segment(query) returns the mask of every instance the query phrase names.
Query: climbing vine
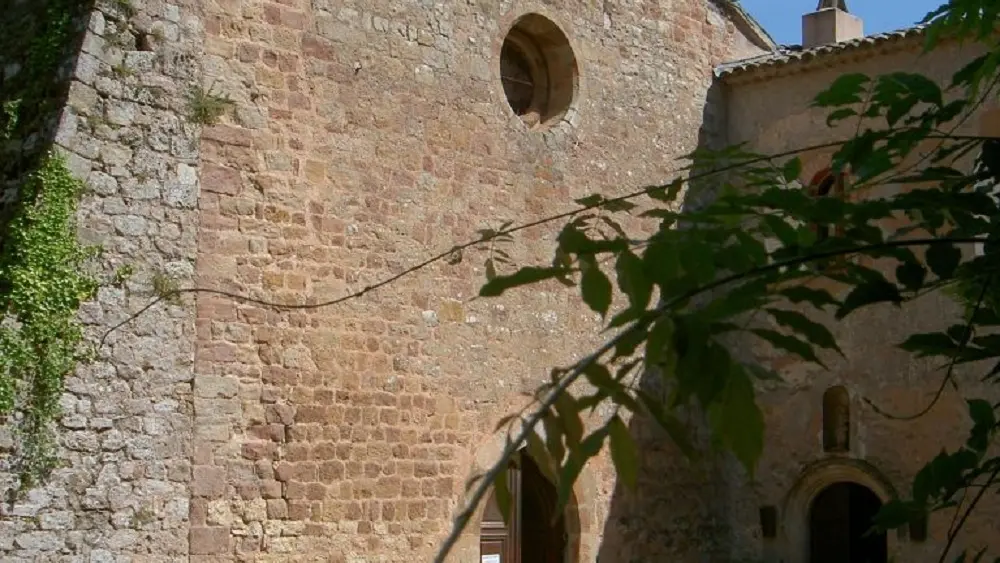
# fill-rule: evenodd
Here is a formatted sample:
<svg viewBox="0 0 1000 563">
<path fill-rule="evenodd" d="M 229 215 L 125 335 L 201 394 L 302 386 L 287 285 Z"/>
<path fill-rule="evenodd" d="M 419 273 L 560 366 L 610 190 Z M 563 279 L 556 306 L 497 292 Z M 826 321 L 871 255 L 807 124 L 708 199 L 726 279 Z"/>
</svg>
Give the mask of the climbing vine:
<svg viewBox="0 0 1000 563">
<path fill-rule="evenodd" d="M 2 208 L 0 227 L 0 360 L 0 416 L 13 433 L 15 448 L 3 464 L 17 475 L 20 491 L 32 486 L 44 478 L 57 463 L 53 422 L 59 410 L 64 380 L 81 358 L 83 331 L 77 315 L 81 303 L 94 295 L 99 283 L 87 273 L 83 263 L 95 252 L 78 244 L 75 218 L 83 184 L 72 176 L 63 159 L 55 153 L 44 152 L 65 97 L 66 82 L 61 77 L 60 68 L 77 46 L 72 43 L 81 35 L 76 25 L 90 3 L 71 0 L 50 0 L 44 8 L 22 3 L 0 26 L 0 56 L 20 67 L 0 85 L 0 137 L 15 148 L 4 148 L 2 161 L 3 189 L 15 192 L 14 202 Z"/>
<path fill-rule="evenodd" d="M 6 320 L 0 327 L 0 413 L 7 414 L 19 409 L 22 487 L 30 484 L 53 465 L 50 429 L 50 423 L 57 412 L 65 375 L 72 371 L 79 357 L 82 329 L 76 318 L 81 303 L 92 296 L 97 288 L 97 281 L 85 273 L 83 263 L 94 251 L 80 246 L 76 240 L 75 215 L 82 184 L 72 176 L 59 156 L 50 154 L 22 186 L 19 195 L 33 202 L 9 223 L 3 253 L 0 257 L 0 278 L 9 289 L 5 305 Z"/>
</svg>

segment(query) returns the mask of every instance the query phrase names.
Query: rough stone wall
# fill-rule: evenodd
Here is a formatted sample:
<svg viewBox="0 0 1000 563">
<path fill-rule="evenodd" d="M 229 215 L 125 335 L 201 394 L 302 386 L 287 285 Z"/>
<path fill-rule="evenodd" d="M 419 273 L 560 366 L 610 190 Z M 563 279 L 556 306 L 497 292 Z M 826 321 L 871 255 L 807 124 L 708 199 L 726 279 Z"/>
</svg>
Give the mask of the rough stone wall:
<svg viewBox="0 0 1000 563">
<path fill-rule="evenodd" d="M 80 239 L 104 246 L 101 267 L 106 272 L 128 264 L 135 270 L 135 276 L 121 287 L 107 287 L 81 312 L 92 340 L 151 300 L 154 275 L 170 275 L 183 285 L 191 284 L 196 253 L 199 128 L 185 121 L 187 87 L 197 81 L 203 32 L 195 0 L 126 2 L 104 2 L 92 13 L 72 77 L 68 100 L 56 133 L 56 146 L 67 156 L 72 171 L 90 187 L 79 207 Z M 109 336 L 97 362 L 81 368 L 67 380 L 60 427 L 62 463 L 46 486 L 29 491 L 24 501 L 4 507 L 0 530 L 0 557 L 5 561 L 186 561 L 188 553 L 188 516 L 193 403 L 194 304 L 184 301 L 152 308 L 138 320 Z"/>
<path fill-rule="evenodd" d="M 362 289 L 505 220 L 526 221 L 573 208 L 572 200 L 597 191 L 611 195 L 665 179 L 681 164 L 674 159 L 696 147 L 713 65 L 749 48 L 713 3 L 691 2 L 599 3 L 515 1 L 424 2 L 325 0 L 218 0 L 206 3 L 205 81 L 236 103 L 233 112 L 203 134 L 198 285 L 288 304 L 314 303 Z M 264 305 L 205 296 L 198 299 L 191 546 L 192 560 L 269 560 L 386 561 L 425 560 L 445 534 L 469 474 L 496 448 L 495 423 L 547 377 L 549 368 L 573 361 L 594 344 L 599 324 L 573 293 L 551 285 L 488 301 L 472 300 L 484 278 L 484 251 L 467 250 L 459 264 L 441 262 L 351 302 L 328 308 L 278 311 Z M 626 561 L 668 556 L 694 558 L 701 552 L 690 533 L 712 518 L 703 499 L 713 492 L 708 479 L 660 447 L 647 450 L 642 499 L 618 490 L 605 458 L 592 467 L 577 490 L 581 560 Z M 534 10 L 556 22 L 569 38 L 580 68 L 578 99 L 562 123 L 545 132 L 528 131 L 504 101 L 497 61 L 505 32 L 517 16 Z M 523 231 L 507 250 L 518 263 L 549 261 L 556 225 Z M 476 523 L 456 554 L 456 560 L 478 561 Z M 676 475 L 682 496 L 663 487 L 663 474 Z"/>
<path fill-rule="evenodd" d="M 911 422 L 891 421 L 873 411 L 866 400 L 891 413 L 913 414 L 929 403 L 944 375 L 932 361 L 917 361 L 895 346 L 912 333 L 938 331 L 959 320 L 957 307 L 946 297 L 930 296 L 899 310 L 891 306 L 869 308 L 852 315 L 844 323 L 826 319 L 842 346 L 846 357 L 824 356 L 829 372 L 802 364 L 757 348 L 787 381 L 762 390 L 760 395 L 765 411 L 767 431 L 764 456 L 754 483 L 733 475 L 734 497 L 731 516 L 739 550 L 748 555 L 784 553 L 787 561 L 801 556 L 787 551 L 801 522 L 792 521 L 792 515 L 806 499 L 793 494 L 809 469 L 808 481 L 840 474 L 860 478 L 864 472 L 843 472 L 845 467 L 867 467 L 866 474 L 884 478 L 886 491 L 909 492 L 915 473 L 944 447 L 954 449 L 965 441 L 968 417 L 965 399 L 976 397 L 997 398 L 998 390 L 976 384 L 986 368 L 958 370 L 959 391 L 948 387 L 941 401 L 926 416 Z M 808 107 L 813 96 L 846 71 L 876 74 L 898 70 L 923 72 L 945 85 L 960 66 L 980 53 L 975 47 L 946 46 L 928 55 L 919 56 L 921 42 L 918 38 L 900 46 L 843 58 L 833 64 L 810 66 L 794 65 L 776 72 L 766 71 L 734 77 L 727 82 L 729 142 L 750 142 L 751 149 L 771 153 L 847 138 L 854 133 L 852 122 L 835 129 L 825 127 L 825 112 Z M 851 449 L 847 455 L 822 453 L 822 395 L 829 387 L 844 384 L 850 393 Z M 951 516 L 944 512 L 931 518 L 927 542 L 912 542 L 904 534 L 890 536 L 890 546 L 898 561 L 935 560 L 944 544 Z M 978 549 L 990 543 L 992 553 L 999 548 L 994 528 L 1000 504 L 984 502 L 957 545 Z M 760 539 L 759 506 L 777 506 L 783 535 L 773 542 Z M 830 150 L 803 154 L 804 181 L 829 164 Z M 982 111 L 958 130 L 958 134 L 997 134 L 984 128 Z M 878 193 L 887 194 L 898 188 L 888 185 Z"/>
<path fill-rule="evenodd" d="M 73 30 L 63 45 L 57 46 L 65 55 L 65 64 L 52 76 L 39 77 L 39 82 L 46 82 L 44 100 L 31 100 L 30 107 L 17 107 L 17 117 L 8 114 L 5 107 L 0 115 L 0 226 L 5 219 L 9 206 L 16 198 L 18 184 L 44 149 L 50 146 L 65 99 L 71 69 L 83 35 L 83 18 L 74 23 Z M 4 101 L 16 101 L 23 92 L 27 78 L 33 76 L 29 54 L 36 36 L 46 30 L 48 1 L 4 0 L 0 5 L 5 17 L 0 26 L 0 90 Z M 17 135 L 23 131 L 30 131 L 29 135 Z"/>
</svg>

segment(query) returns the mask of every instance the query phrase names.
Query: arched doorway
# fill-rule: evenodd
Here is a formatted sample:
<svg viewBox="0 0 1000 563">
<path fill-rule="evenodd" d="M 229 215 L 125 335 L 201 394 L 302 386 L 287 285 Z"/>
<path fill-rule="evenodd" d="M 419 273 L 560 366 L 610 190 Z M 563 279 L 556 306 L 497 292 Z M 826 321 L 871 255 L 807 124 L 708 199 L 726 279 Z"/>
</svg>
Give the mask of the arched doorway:
<svg viewBox="0 0 1000 563">
<path fill-rule="evenodd" d="M 508 522 L 504 521 L 494 495 L 490 496 L 487 502 L 480 530 L 480 553 L 482 563 L 566 563 L 569 536 L 564 514 L 556 514 L 557 491 L 555 487 L 544 475 L 529 455 L 520 452 L 512 461 L 508 471 L 508 484 L 511 495 L 511 516 Z"/>
<path fill-rule="evenodd" d="M 883 505 L 878 496 L 865 486 L 851 482 L 838 482 L 823 489 L 812 501 L 809 511 L 809 563 L 888 563 L 888 546 L 886 533 L 869 534 L 874 517 Z"/>
</svg>

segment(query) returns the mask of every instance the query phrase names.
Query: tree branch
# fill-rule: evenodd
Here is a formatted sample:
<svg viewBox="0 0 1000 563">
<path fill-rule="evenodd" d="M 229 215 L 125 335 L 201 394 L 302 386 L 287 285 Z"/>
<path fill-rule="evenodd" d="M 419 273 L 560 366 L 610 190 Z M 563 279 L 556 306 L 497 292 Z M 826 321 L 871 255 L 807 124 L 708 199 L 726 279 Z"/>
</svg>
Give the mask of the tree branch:
<svg viewBox="0 0 1000 563">
<path fill-rule="evenodd" d="M 944 563 L 950 550 L 954 544 L 955 540 L 971 514 L 972 511 L 988 490 L 990 486 L 994 483 L 998 475 L 1000 475 L 1000 464 L 992 472 L 984 485 L 979 490 L 959 520 L 957 525 L 954 529 L 949 531 L 947 542 L 945 547 L 939 559 L 939 563 Z"/>
<path fill-rule="evenodd" d="M 317 303 L 295 304 L 282 304 L 225 291 L 205 288 L 188 288 L 171 291 L 159 296 L 136 312 L 107 330 L 100 338 L 98 348 L 102 348 L 108 337 L 122 327 L 132 322 L 147 311 L 165 300 L 186 294 L 211 294 L 278 310 L 312 310 L 329 307 L 359 298 L 408 276 L 446 258 L 455 253 L 500 237 L 574 216 L 613 203 L 627 201 L 663 189 L 667 184 L 661 184 L 642 188 L 623 195 L 605 199 L 598 203 L 581 206 L 573 210 L 552 215 L 530 222 L 497 231 L 489 235 L 456 245 L 425 260 L 399 273 L 367 286 L 360 290 L 335 299 Z M 756 164 L 812 151 L 843 145 L 847 141 L 837 141 L 817 144 L 761 156 L 689 176 L 683 182 L 688 183 Z M 941 138 L 990 140 L 994 137 L 941 135 Z M 684 167 L 674 172 L 679 173 L 688 167 Z M 937 138 L 931 134 L 928 138 Z"/>
<path fill-rule="evenodd" d="M 616 346 L 621 340 L 646 327 L 662 314 L 691 299 L 725 285 L 772 271 L 833 257 L 848 255 L 866 251 L 908 246 L 981 242 L 979 238 L 960 238 L 956 239 L 916 239 L 861 246 L 790 259 L 754 268 L 744 272 L 729 275 L 698 288 L 690 290 L 644 314 L 615 337 L 609 340 L 595 352 L 574 364 L 552 389 L 534 413 L 523 422 L 521 430 L 513 441 L 509 441 L 501 457 L 482 477 L 467 505 L 456 517 L 453 527 L 434 559 L 435 563 L 441 563 L 454 546 L 497 477 L 505 468 L 509 458 L 527 438 L 548 410 L 553 407 L 560 394 L 564 392 L 592 365 Z"/>
<path fill-rule="evenodd" d="M 863 397 L 864 402 L 870 406 L 878 414 L 891 420 L 902 421 L 910 421 L 918 419 L 925 415 L 939 402 L 949 382 L 953 379 L 954 369 L 960 356 L 967 347 L 972 336 L 975 316 L 981 307 L 988 289 L 992 282 L 992 274 L 984 281 L 982 289 L 963 333 L 963 338 L 948 365 L 946 373 L 930 403 L 915 414 L 909 415 L 894 415 L 882 409 L 867 397 Z"/>
</svg>

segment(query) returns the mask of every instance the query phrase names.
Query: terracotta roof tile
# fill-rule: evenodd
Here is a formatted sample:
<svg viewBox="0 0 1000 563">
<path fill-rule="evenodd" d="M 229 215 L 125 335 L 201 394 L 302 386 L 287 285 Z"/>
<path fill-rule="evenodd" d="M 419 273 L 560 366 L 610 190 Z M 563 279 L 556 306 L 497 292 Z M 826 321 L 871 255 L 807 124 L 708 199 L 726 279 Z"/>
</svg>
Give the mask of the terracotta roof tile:
<svg viewBox="0 0 1000 563">
<path fill-rule="evenodd" d="M 776 67 L 795 62 L 806 62 L 826 56 L 838 54 L 880 46 L 888 43 L 922 35 L 927 26 L 916 26 L 895 31 L 872 35 L 852 40 L 818 46 L 807 49 L 797 46 L 781 46 L 776 51 L 754 57 L 721 64 L 714 69 L 715 75 L 720 78 L 741 74 L 767 68 Z"/>
</svg>

